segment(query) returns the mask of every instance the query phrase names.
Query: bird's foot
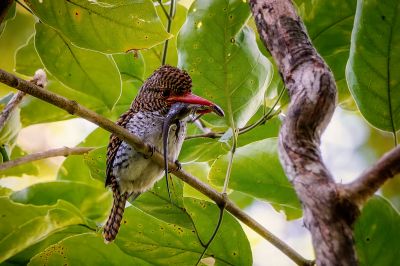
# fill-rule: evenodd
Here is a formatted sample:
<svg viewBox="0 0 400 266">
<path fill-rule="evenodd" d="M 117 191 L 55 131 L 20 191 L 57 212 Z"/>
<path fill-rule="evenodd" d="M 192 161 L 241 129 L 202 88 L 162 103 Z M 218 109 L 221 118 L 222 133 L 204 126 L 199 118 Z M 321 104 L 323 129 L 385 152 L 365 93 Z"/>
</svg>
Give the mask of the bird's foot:
<svg viewBox="0 0 400 266">
<path fill-rule="evenodd" d="M 151 144 L 147 144 L 147 153 L 150 153 L 150 155 L 143 155 L 144 158 L 147 159 L 151 158 L 156 150 L 155 146 L 154 146 Z"/>
<path fill-rule="evenodd" d="M 176 161 L 174 162 L 177 167 L 177 171 L 180 171 L 182 169 L 182 165 L 178 160 L 174 160 Z"/>
</svg>

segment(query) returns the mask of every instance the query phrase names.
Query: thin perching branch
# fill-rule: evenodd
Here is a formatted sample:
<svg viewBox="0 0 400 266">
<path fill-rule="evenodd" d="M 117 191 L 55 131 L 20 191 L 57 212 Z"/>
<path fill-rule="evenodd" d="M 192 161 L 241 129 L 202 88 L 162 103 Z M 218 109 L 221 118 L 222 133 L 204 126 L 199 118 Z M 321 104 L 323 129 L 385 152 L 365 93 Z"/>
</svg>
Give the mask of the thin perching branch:
<svg viewBox="0 0 400 266">
<path fill-rule="evenodd" d="M 0 164 L 0 171 L 4 170 L 24 164 L 44 159 L 61 156 L 80 155 L 85 154 L 89 152 L 95 148 L 89 147 L 75 147 L 71 148 L 67 147 L 62 147 L 64 148 L 58 148 L 36 153 L 31 154 L 9 161 Z"/>
<path fill-rule="evenodd" d="M 134 135 L 124 128 L 117 125 L 111 121 L 80 105 L 75 101 L 67 99 L 61 96 L 43 89 L 35 85 L 17 77 L 12 74 L 0 69 L 0 82 L 17 89 L 65 110 L 71 114 L 79 116 L 118 136 L 122 140 L 126 142 L 139 152 L 149 157 L 161 166 L 164 166 L 163 155 L 156 151 L 152 151 L 152 147 L 142 142 L 141 139 Z M 225 196 L 215 190 L 206 184 L 198 180 L 197 178 L 181 169 L 175 163 L 169 162 L 169 169 L 180 179 L 211 199 L 219 206 L 223 205 L 227 211 L 228 211 L 239 220 L 272 244 L 294 261 L 298 265 L 313 265 L 313 262 L 304 258 L 289 246 L 266 229 L 260 224 L 244 212 Z"/>
</svg>

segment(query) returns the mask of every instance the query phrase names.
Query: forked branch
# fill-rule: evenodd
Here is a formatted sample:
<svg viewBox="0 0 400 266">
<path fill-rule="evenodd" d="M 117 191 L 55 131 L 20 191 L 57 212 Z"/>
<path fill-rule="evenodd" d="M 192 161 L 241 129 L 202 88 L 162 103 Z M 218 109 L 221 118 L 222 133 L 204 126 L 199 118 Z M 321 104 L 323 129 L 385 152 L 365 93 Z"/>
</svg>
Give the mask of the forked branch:
<svg viewBox="0 0 400 266">
<path fill-rule="evenodd" d="M 316 256 L 316 265 L 333 265 L 350 266 L 358 264 L 357 258 L 354 246 L 354 240 L 352 227 L 362 205 L 385 181 L 400 171 L 400 149 L 398 148 L 389 153 L 353 183 L 347 185 L 337 184 L 323 162 L 319 148 L 321 135 L 329 122 L 335 108 L 336 100 L 336 87 L 334 78 L 329 68 L 313 46 L 300 17 L 298 16 L 291 0 L 250 0 L 250 4 L 260 37 L 276 62 L 289 94 L 291 101 L 286 118 L 280 131 L 279 140 L 279 151 L 280 159 L 287 176 L 292 180 L 297 194 L 302 202 L 304 213 L 304 223 L 311 233 Z"/>
</svg>

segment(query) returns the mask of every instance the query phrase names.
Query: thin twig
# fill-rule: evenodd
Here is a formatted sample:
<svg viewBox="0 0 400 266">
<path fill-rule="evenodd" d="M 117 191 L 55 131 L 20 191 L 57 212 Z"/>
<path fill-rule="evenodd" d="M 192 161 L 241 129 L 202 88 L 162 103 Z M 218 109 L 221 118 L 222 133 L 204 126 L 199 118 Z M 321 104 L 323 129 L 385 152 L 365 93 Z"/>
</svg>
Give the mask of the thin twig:
<svg viewBox="0 0 400 266">
<path fill-rule="evenodd" d="M 171 31 L 172 22 L 174 13 L 175 5 L 175 0 L 171 0 L 170 3 L 170 7 L 169 14 L 167 17 L 168 22 L 167 23 L 167 32 L 170 33 Z M 167 39 L 164 44 L 162 59 L 162 65 L 165 65 L 167 56 L 168 46 L 169 40 Z"/>
<path fill-rule="evenodd" d="M 75 101 L 70 100 L 54 93 L 48 91 L 17 77 L 12 74 L 0 69 L 0 82 L 17 89 L 25 92 L 33 96 L 65 110 L 71 114 L 76 115 L 89 121 L 116 135 L 122 140 L 126 142 L 139 152 L 147 156 L 152 155 L 151 160 L 164 167 L 163 157 L 161 153 L 152 150 L 152 148 L 141 141 L 141 139 L 134 135 L 124 128 L 117 125 L 111 121 L 80 105 Z M 181 169 L 174 162 L 169 162 L 169 169 L 179 178 L 194 188 L 214 201 L 219 206 L 224 205 L 226 210 L 250 228 L 255 231 L 289 257 L 298 265 L 312 265 L 312 262 L 304 258 L 284 242 L 270 232 L 244 212 L 229 199 L 206 184 L 198 180 L 197 178 Z"/>
<path fill-rule="evenodd" d="M 277 111 L 271 114 L 271 108 L 270 111 L 264 115 L 257 121 L 253 124 L 244 127 L 239 129 L 238 131 L 238 135 L 241 135 L 248 132 L 256 127 L 265 123 L 269 120 L 276 116 L 276 115 L 280 113 L 280 110 Z M 225 134 L 225 132 L 215 132 L 211 131 L 211 132 L 187 136 L 186 136 L 185 140 L 193 139 L 198 138 L 209 138 L 214 139 L 219 138 Z"/>
<path fill-rule="evenodd" d="M 66 147 L 62 147 L 64 148 L 58 148 L 32 154 L 27 155 L 23 157 L 18 158 L 14 160 L 8 161 L 1 164 L 0 165 L 0 171 L 4 170 L 24 164 L 44 159 L 53 157 L 62 156 L 79 155 L 87 153 L 95 148 L 89 147 L 76 147 L 72 148 Z"/>
<path fill-rule="evenodd" d="M 277 112 L 272 113 L 279 102 L 284 93 L 285 89 L 286 88 L 282 88 L 276 100 L 269 110 L 268 112 L 264 113 L 262 117 L 259 120 L 252 124 L 239 129 L 238 134 L 239 135 L 243 134 L 250 131 L 256 127 L 265 123 L 276 115 L 280 113 L 280 110 L 275 111 Z M 210 131 L 205 133 L 196 135 L 186 136 L 185 140 L 199 138 L 210 138 L 215 139 L 220 137 L 225 133 L 223 132 L 216 132 Z"/>
<path fill-rule="evenodd" d="M 166 16 L 167 20 L 170 20 L 171 18 L 168 13 L 163 4 L 161 0 L 157 0 L 162 9 L 165 16 Z"/>
</svg>

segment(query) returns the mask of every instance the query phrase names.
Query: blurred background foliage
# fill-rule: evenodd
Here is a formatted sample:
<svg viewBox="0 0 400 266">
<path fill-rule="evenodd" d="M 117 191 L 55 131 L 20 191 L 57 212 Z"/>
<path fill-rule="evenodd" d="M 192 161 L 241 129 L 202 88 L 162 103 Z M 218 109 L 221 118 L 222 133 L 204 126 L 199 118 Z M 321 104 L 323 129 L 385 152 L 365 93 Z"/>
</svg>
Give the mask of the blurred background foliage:
<svg viewBox="0 0 400 266">
<path fill-rule="evenodd" d="M 28 80 L 38 68 L 45 68 L 49 79 L 48 89 L 71 99 L 113 120 L 127 109 L 143 81 L 161 64 L 163 41 L 170 37 L 166 63 L 186 69 L 192 77 L 195 92 L 218 103 L 227 113 L 226 121 L 211 116 L 202 118 L 203 125 L 217 134 L 218 138 L 194 138 L 186 140 L 180 156 L 184 169 L 220 190 L 225 177 L 234 137 L 237 143 L 232 168 L 229 197 L 250 214 L 307 257 L 313 257 L 309 236 L 302 226 L 300 204 L 278 161 L 276 137 L 289 100 L 275 65 L 258 37 L 247 3 L 241 0 L 219 1 L 178 1 L 170 35 L 165 30 L 167 19 L 158 1 L 144 1 L 140 4 L 129 1 L 119 1 L 114 9 L 114 1 L 108 0 L 98 4 L 77 0 L 78 5 L 67 4 L 61 1 L 35 1 L 31 0 L 10 10 L 7 23 L 1 25 L 0 48 L 0 67 Z M 203 195 L 173 177 L 173 205 L 168 201 L 163 180 L 128 207 L 120 234 L 114 244 L 104 245 L 101 236 L 101 228 L 111 206 L 111 194 L 104 186 L 105 154 L 109 133 L 48 104 L 27 96 L 0 134 L 1 141 L 12 160 L 29 153 L 65 146 L 84 146 L 96 148 L 89 154 L 37 161 L 0 172 L 0 198 L 2 205 L 0 219 L 0 260 L 4 265 L 25 264 L 83 264 L 190 265 L 196 262 L 218 219 L 218 208 Z M 400 124 L 399 70 L 400 42 L 400 27 L 395 17 L 400 11 L 399 1 L 391 0 L 383 4 L 378 1 L 326 1 L 296 0 L 296 4 L 316 48 L 332 69 L 338 84 L 338 106 L 332 121 L 322 139 L 322 154 L 338 182 L 350 182 L 396 144 L 394 136 Z M 400 180 L 393 177 L 365 208 L 356 228 L 357 248 L 362 265 L 393 265 L 399 239 Z M 247 228 L 243 227 L 230 215 L 226 213 L 221 229 L 202 262 L 208 265 L 265 265 L 266 257 L 271 265 L 293 265 L 290 261 Z M 15 91 L 0 83 L 0 103 L 3 108 Z M 198 127 L 190 125 L 188 135 L 202 134 Z M 377 231 L 387 229 L 391 231 L 383 237 Z M 378 252 L 383 244 L 386 248 L 384 255 Z M 169 10 L 170 2 L 164 2 L 164 9 Z M 124 53 L 133 49 L 139 49 L 138 53 Z"/>
</svg>

